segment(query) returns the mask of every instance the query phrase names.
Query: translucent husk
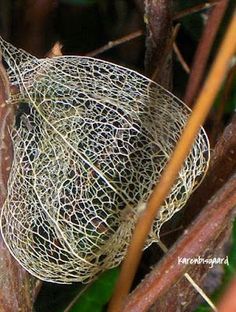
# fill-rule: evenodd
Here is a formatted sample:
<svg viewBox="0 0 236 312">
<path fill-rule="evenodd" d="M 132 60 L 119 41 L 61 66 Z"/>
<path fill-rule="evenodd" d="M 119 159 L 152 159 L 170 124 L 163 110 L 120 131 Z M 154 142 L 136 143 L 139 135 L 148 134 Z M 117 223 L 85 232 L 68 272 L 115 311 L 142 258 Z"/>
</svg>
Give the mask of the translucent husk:
<svg viewBox="0 0 236 312">
<path fill-rule="evenodd" d="M 0 45 L 4 59 L 8 66 L 8 72 L 11 84 L 16 86 L 18 91 L 12 95 L 11 103 L 15 101 L 20 103 L 12 138 L 14 149 L 14 159 L 8 185 L 8 195 L 2 210 L 1 219 L 2 235 L 10 251 L 26 270 L 43 280 L 61 283 L 68 283 L 76 281 L 90 282 L 99 272 L 118 265 L 122 260 L 127 249 L 138 214 L 145 208 L 145 204 L 165 165 L 168 160 L 184 126 L 190 111 L 181 101 L 160 86 L 143 76 L 131 70 L 104 61 L 85 57 L 65 56 L 49 59 L 38 59 L 0 39 Z M 175 184 L 160 211 L 154 223 L 146 246 L 159 239 L 160 227 L 176 212 L 182 208 L 202 177 L 208 165 L 209 149 L 207 137 L 202 128 Z"/>
</svg>

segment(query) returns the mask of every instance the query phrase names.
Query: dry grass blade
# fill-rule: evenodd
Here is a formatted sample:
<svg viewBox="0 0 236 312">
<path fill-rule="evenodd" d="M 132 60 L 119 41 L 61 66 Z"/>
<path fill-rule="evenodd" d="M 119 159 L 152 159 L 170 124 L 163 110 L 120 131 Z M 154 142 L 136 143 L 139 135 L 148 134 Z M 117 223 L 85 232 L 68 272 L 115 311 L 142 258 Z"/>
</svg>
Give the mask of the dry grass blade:
<svg viewBox="0 0 236 312">
<path fill-rule="evenodd" d="M 173 47 L 175 53 L 182 67 L 188 75 L 190 73 L 190 69 L 184 58 L 179 49 L 176 43 L 177 42 L 174 42 Z"/>
<path fill-rule="evenodd" d="M 191 286 L 182 275 L 187 271 L 195 281 L 202 286 L 203 280 L 209 270 L 209 265 L 190 265 L 178 263 L 178 259 L 200 257 L 206 259 L 222 256 L 221 249 L 224 248 L 225 238 L 228 238 L 230 234 L 231 224 L 235 209 L 236 199 L 236 172 L 219 191 L 211 198 L 195 221 L 169 251 L 166 257 L 159 263 L 153 269 L 130 295 L 126 300 L 123 312 L 142 312 L 147 311 L 154 303 L 156 311 L 165 311 L 166 306 L 168 306 L 168 312 L 176 312 L 178 304 L 181 308 L 181 311 L 192 311 L 190 306 L 195 304 L 196 295 Z M 210 224 L 205 220 L 211 220 Z"/>
<path fill-rule="evenodd" d="M 186 158 L 196 135 L 199 130 L 200 126 L 204 121 L 212 105 L 214 99 L 221 85 L 228 67 L 229 62 L 234 54 L 236 46 L 236 39 L 235 35 L 236 23 L 236 15 L 234 14 L 224 39 L 221 45 L 217 56 L 203 88 L 197 101 L 192 114 L 179 141 L 170 161 L 164 171 L 159 183 L 155 188 L 151 196 L 146 209 L 141 215 L 134 231 L 133 238 L 129 247 L 128 252 L 122 266 L 122 270 L 118 282 L 116 286 L 115 293 L 111 301 L 109 308 L 109 312 L 121 311 L 124 300 L 128 293 L 130 288 L 139 262 L 141 257 L 141 252 L 149 232 L 154 219 L 157 214 L 159 208 L 163 202 L 176 178 L 185 158 Z"/>
</svg>

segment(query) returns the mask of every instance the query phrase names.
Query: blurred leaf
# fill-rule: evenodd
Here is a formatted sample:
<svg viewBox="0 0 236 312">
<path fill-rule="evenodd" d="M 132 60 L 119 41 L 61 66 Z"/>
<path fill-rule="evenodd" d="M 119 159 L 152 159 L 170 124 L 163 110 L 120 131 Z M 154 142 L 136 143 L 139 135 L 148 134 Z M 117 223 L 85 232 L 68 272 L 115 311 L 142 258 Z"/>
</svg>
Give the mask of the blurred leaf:
<svg viewBox="0 0 236 312">
<path fill-rule="evenodd" d="M 70 312 L 102 312 L 105 306 L 108 302 L 111 297 L 119 272 L 119 268 L 115 268 L 110 270 L 103 273 L 88 289 L 84 291 L 78 299 L 70 310 Z"/>
</svg>

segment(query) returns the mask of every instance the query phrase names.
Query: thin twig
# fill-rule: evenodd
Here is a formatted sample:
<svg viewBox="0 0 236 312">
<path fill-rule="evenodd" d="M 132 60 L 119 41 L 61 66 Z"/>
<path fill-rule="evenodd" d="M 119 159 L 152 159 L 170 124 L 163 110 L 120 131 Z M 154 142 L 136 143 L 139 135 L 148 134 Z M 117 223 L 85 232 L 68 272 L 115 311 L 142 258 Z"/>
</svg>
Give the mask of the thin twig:
<svg viewBox="0 0 236 312">
<path fill-rule="evenodd" d="M 114 295 L 110 303 L 109 312 L 120 312 L 122 308 L 125 299 L 129 291 L 136 271 L 141 257 L 141 253 L 154 219 L 157 214 L 159 209 L 168 193 L 176 178 L 200 128 L 206 118 L 218 91 L 222 83 L 230 61 L 234 54 L 236 47 L 236 39 L 235 35 L 236 23 L 236 14 L 234 14 L 224 39 L 214 63 L 203 88 L 200 94 L 193 111 L 189 119 L 173 154 L 169 162 L 165 168 L 159 182 L 155 187 L 151 196 L 147 204 L 147 207 L 140 216 L 133 234 L 132 240 L 129 246 L 127 254 L 122 265 L 122 269 L 116 286 Z"/>
<path fill-rule="evenodd" d="M 185 273 L 184 275 L 185 277 L 195 289 L 207 303 L 213 310 L 213 311 L 217 312 L 218 311 L 216 307 L 211 300 L 205 293 L 201 287 L 199 287 L 199 286 L 191 277 L 188 273 Z"/>
<path fill-rule="evenodd" d="M 175 14 L 173 17 L 174 20 L 177 20 L 195 13 L 198 13 L 202 11 L 211 8 L 218 2 L 222 0 L 209 0 L 197 5 L 184 9 L 176 13 Z M 144 12 L 143 0 L 134 0 L 138 9 L 141 13 L 143 16 Z"/>
<path fill-rule="evenodd" d="M 141 36 L 144 34 L 143 30 L 138 30 L 136 31 L 131 33 L 113 41 L 108 42 L 108 43 L 103 46 L 88 53 L 85 55 L 88 56 L 93 57 L 99 54 L 103 53 L 108 50 L 117 46 L 123 44 Z"/>
<path fill-rule="evenodd" d="M 183 230 L 183 226 L 182 225 L 174 229 L 167 231 L 164 232 L 160 234 L 160 236 L 161 238 L 169 235 L 176 232 L 181 231 Z"/>
<path fill-rule="evenodd" d="M 85 291 L 92 285 L 94 281 L 92 281 L 92 282 L 84 286 L 79 292 L 72 300 L 67 306 L 64 310 L 63 312 L 70 312 L 71 309 L 76 302 Z"/>
<path fill-rule="evenodd" d="M 184 58 L 181 53 L 176 43 L 174 41 L 173 46 L 173 48 L 176 55 L 180 63 L 187 74 L 191 73 L 190 72 L 190 69 L 188 65 L 184 59 Z"/>
<path fill-rule="evenodd" d="M 188 8 L 176 13 L 174 16 L 174 20 L 177 20 L 192 14 L 197 13 L 206 9 L 208 9 L 214 6 L 217 2 L 216 0 L 215 2 L 211 3 L 208 2 L 196 5 L 192 7 Z"/>
<path fill-rule="evenodd" d="M 229 0 L 221 0 L 213 7 L 209 17 L 196 52 L 194 58 L 187 86 L 184 98 L 184 101 L 190 108 L 195 101 L 195 98 L 201 86 L 207 63 L 213 43 L 215 39 L 216 35 L 225 11 L 227 7 Z"/>
</svg>

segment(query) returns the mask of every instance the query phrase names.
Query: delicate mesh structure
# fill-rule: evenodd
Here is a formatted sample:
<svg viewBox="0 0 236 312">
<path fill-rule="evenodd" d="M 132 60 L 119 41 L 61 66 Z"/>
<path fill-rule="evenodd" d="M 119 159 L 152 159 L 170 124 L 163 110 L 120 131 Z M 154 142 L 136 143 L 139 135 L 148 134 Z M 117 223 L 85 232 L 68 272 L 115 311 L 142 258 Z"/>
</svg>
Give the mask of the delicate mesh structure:
<svg viewBox="0 0 236 312">
<path fill-rule="evenodd" d="M 14 159 L 8 186 L 8 196 L 2 210 L 1 219 L 2 234 L 9 249 L 15 258 L 31 273 L 41 279 L 61 283 L 68 283 L 76 281 L 88 282 L 103 270 L 116 266 L 121 262 L 128 246 L 138 214 L 142 210 L 179 138 L 189 113 L 185 105 L 170 93 L 140 74 L 113 64 L 92 58 L 64 56 L 51 59 L 38 59 L 16 48 L 1 40 L 1 48 L 12 84 L 18 87 L 19 92 L 13 96 L 21 102 L 12 136 L 14 147 Z M 201 129 L 191 152 L 186 160 L 177 180 L 155 221 L 146 246 L 154 241 L 158 241 L 160 228 L 175 212 L 182 208 L 204 173 L 208 164 L 209 150 L 206 133 Z"/>
</svg>

